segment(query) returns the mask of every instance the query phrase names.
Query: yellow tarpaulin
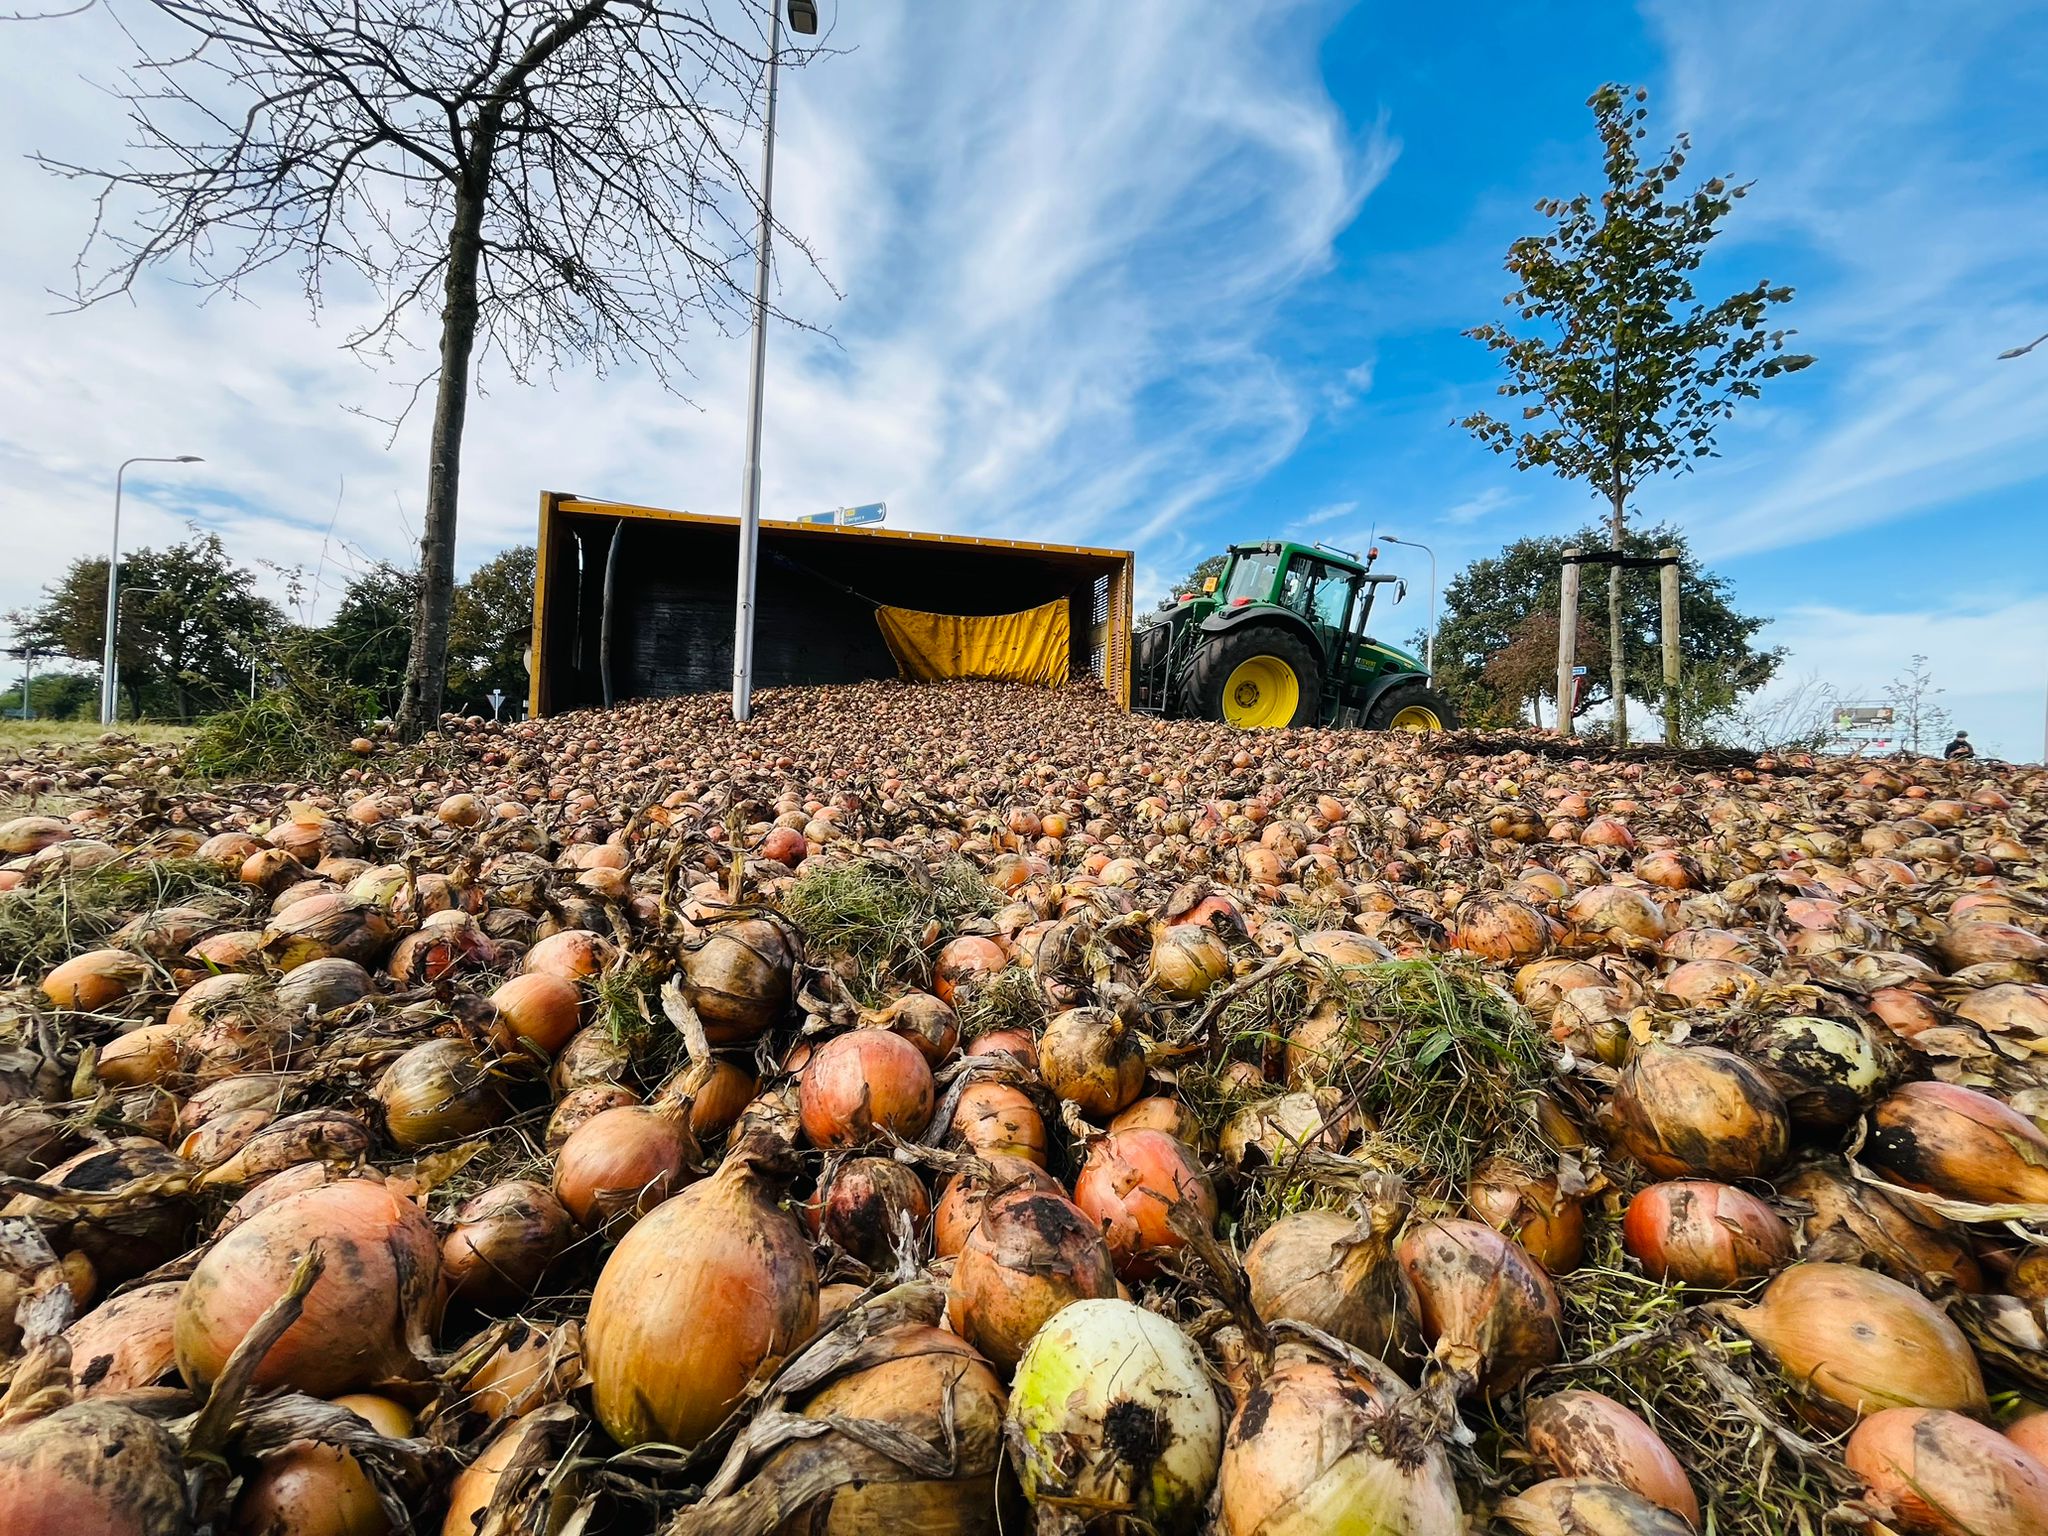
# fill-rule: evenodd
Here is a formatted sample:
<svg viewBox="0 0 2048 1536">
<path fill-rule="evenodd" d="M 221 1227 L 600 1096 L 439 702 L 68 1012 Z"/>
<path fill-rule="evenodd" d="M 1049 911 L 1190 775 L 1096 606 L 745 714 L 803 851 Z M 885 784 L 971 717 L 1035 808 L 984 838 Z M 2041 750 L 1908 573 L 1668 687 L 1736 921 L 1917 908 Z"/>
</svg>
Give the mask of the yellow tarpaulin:
<svg viewBox="0 0 2048 1536">
<path fill-rule="evenodd" d="M 877 622 L 903 676 L 920 681 L 966 678 L 985 678 L 1056 686 L 1068 680 L 1070 665 L 1070 624 L 1068 603 L 1062 598 L 1022 612 L 987 616 L 947 615 L 887 606 L 877 607 Z"/>
</svg>

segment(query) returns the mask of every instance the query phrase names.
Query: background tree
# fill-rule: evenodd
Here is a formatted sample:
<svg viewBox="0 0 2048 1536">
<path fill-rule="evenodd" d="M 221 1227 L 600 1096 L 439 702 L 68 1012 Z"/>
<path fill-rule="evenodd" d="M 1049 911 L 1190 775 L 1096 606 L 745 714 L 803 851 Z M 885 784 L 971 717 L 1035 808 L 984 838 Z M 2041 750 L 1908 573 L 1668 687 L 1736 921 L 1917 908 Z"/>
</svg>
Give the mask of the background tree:
<svg viewBox="0 0 2048 1536">
<path fill-rule="evenodd" d="M 383 714 L 394 715 L 400 704 L 420 587 L 419 572 L 387 562 L 378 562 L 357 572 L 347 583 L 332 616 L 322 631 L 321 661 L 340 681 L 372 691 Z"/>
<path fill-rule="evenodd" d="M 533 545 L 510 548 L 474 571 L 455 592 L 450 633 L 449 693 L 475 713 L 487 712 L 489 693 L 500 690 L 508 702 L 525 700 L 528 681 L 526 654 L 532 632 L 536 557 Z"/>
<path fill-rule="evenodd" d="M 1904 671 L 1886 686 L 1885 699 L 1894 709 L 1894 731 L 1903 749 L 1913 756 L 1933 755 L 1941 750 L 1953 726 L 1952 716 L 1936 701 L 1946 691 L 1934 684 L 1926 655 L 1914 654 Z"/>
<path fill-rule="evenodd" d="M 1565 479 L 1583 481 L 1610 505 L 1606 548 L 1623 547 L 1630 497 L 1650 477 L 1686 470 L 1715 451 L 1715 434 L 1740 400 L 1759 397 L 1761 380 L 1808 367 L 1813 358 L 1782 350 L 1791 331 L 1765 329 L 1769 308 L 1790 300 L 1793 289 L 1761 282 L 1711 305 L 1697 303 L 1692 277 L 1719 226 L 1748 188 L 1715 177 L 1686 194 L 1676 187 L 1690 147 L 1682 133 L 1665 154 L 1646 166 L 1637 147 L 1647 135 L 1647 92 L 1606 84 L 1589 99 L 1603 151 L 1604 188 L 1599 195 L 1541 201 L 1536 210 L 1552 221 L 1550 232 L 1514 241 L 1505 264 L 1516 285 L 1503 302 L 1539 330 L 1525 335 L 1495 324 L 1466 332 L 1498 354 L 1509 376 L 1497 393 L 1521 403 L 1518 425 L 1476 411 L 1459 423 L 1498 454 L 1513 454 L 1518 469 L 1547 468 Z M 1633 649 L 1627 644 L 1623 570 L 1609 567 L 1609 684 L 1618 741 L 1627 741 L 1626 676 Z"/>
<path fill-rule="evenodd" d="M 45 720 L 92 719 L 96 710 L 97 687 L 94 675 L 84 671 L 37 671 L 29 679 L 30 712 L 33 718 Z M 18 679 L 0 695 L 0 717 L 22 719 L 21 683 Z"/>
<path fill-rule="evenodd" d="M 211 0 L 152 0 L 184 36 L 131 72 L 116 93 L 129 109 L 132 158 L 111 170 L 40 162 L 98 187 L 98 213 L 80 270 L 80 303 L 125 293 L 152 263 L 179 257 L 201 285 L 234 292 L 257 270 L 287 260 L 300 271 L 317 312 L 329 267 L 365 278 L 383 300 L 378 314 L 344 341 L 357 352 L 387 359 L 414 311 L 427 310 L 439 330 L 435 386 L 418 591 L 399 720 L 412 736 L 438 718 L 446 676 L 462 440 L 473 371 L 494 355 L 519 379 L 576 359 L 639 359 L 666 383 L 694 318 L 738 325 L 752 315 L 743 262 L 759 218 L 759 194 L 737 150 L 766 60 L 761 0 Z M 721 29 L 719 13 L 744 22 L 743 36 Z"/>
<path fill-rule="evenodd" d="M 1480 678 L 1502 701 L 1514 705 L 1517 719 L 1525 706 L 1537 727 L 1543 727 L 1542 701 L 1556 692 L 1559 619 L 1554 607 L 1529 611 L 1512 629 L 1507 645 L 1489 655 L 1480 671 Z M 1576 635 L 1577 654 L 1595 675 L 1605 655 L 1606 640 L 1581 614 Z M 1570 708 L 1574 717 L 1584 706 L 1583 698 L 1576 707 L 1569 705 L 1556 708 L 1552 721 L 1561 727 L 1564 708 Z"/>
<path fill-rule="evenodd" d="M 1171 585 L 1156 605 L 1159 612 L 1170 610 L 1182 594 L 1201 594 L 1203 582 L 1212 576 L 1220 579 L 1228 563 L 1227 555 L 1220 554 L 1207 557 L 1199 562 L 1177 582 Z"/>
<path fill-rule="evenodd" d="M 121 687 L 133 716 L 169 713 L 184 722 L 220 706 L 246 691 L 249 665 L 284 622 L 277 606 L 256 592 L 254 573 L 233 563 L 216 533 L 194 531 L 186 540 L 162 550 L 142 548 L 123 556 L 118 647 Z M 104 644 L 107 562 L 104 558 L 76 559 L 36 607 L 9 616 L 25 643 L 39 650 L 88 662 L 101 658 Z"/>
<path fill-rule="evenodd" d="M 1445 586 L 1437 645 L 1437 685 L 1452 695 L 1467 718 L 1490 724 L 1514 724 L 1529 693 L 1513 689 L 1536 682 L 1538 636 L 1548 636 L 1549 652 L 1541 661 L 1551 675 L 1539 683 L 1542 694 L 1554 691 L 1556 627 L 1564 549 L 1588 546 L 1602 534 L 1588 527 L 1572 535 L 1523 538 L 1466 567 Z M 1667 546 L 1680 550 L 1681 661 L 1684 666 L 1707 668 L 1725 680 L 1737 700 L 1768 683 L 1785 653 L 1754 643 L 1766 620 L 1738 612 L 1727 580 L 1700 566 L 1679 529 L 1663 525 L 1624 532 L 1623 553 L 1647 555 Z M 1654 676 L 1661 665 L 1661 608 L 1656 572 L 1630 570 L 1622 584 L 1622 632 L 1626 667 Z M 1612 700 L 1613 668 L 1601 673 L 1607 640 L 1581 652 L 1590 670 L 1584 706 Z M 1488 680 L 1489 664 L 1519 644 L 1525 684 Z"/>
</svg>

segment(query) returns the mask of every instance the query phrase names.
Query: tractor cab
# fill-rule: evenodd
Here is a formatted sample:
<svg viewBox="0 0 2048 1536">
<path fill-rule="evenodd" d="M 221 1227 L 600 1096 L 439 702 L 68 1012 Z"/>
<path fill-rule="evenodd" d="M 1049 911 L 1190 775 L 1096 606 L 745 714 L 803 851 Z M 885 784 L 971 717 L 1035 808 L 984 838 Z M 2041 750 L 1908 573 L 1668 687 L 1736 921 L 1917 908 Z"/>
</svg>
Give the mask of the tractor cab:
<svg viewBox="0 0 2048 1536">
<path fill-rule="evenodd" d="M 1158 713 L 1196 715 L 1251 729 L 1314 724 L 1421 730 L 1451 729 L 1455 719 L 1448 702 L 1432 688 L 1418 657 L 1370 638 L 1366 629 L 1378 588 L 1400 578 L 1371 571 L 1376 549 L 1363 559 L 1332 547 L 1275 540 L 1231 547 L 1224 571 L 1199 594 L 1187 594 L 1137 638 L 1133 706 Z"/>
</svg>

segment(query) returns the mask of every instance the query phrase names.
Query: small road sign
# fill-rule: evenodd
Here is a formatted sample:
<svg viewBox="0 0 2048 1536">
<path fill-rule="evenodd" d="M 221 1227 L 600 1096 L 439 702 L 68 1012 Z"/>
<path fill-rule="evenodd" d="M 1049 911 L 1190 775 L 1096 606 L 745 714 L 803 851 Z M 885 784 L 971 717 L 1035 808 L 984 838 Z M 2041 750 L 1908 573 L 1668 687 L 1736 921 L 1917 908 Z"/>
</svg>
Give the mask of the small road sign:
<svg viewBox="0 0 2048 1536">
<path fill-rule="evenodd" d="M 879 502 L 857 506 L 839 508 L 828 512 L 805 515 L 797 519 L 798 522 L 842 526 L 856 526 L 878 524 L 884 521 L 886 516 L 886 503 Z"/>
</svg>

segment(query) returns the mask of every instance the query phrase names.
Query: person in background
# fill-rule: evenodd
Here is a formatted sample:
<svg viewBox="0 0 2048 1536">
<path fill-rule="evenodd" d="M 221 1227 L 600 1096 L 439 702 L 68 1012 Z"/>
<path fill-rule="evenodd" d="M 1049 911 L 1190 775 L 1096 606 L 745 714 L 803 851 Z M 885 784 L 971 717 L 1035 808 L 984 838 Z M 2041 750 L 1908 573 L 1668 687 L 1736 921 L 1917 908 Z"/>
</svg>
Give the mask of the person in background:
<svg viewBox="0 0 2048 1536">
<path fill-rule="evenodd" d="M 1943 754 L 1944 758 L 1949 760 L 1972 759 L 1975 755 L 1974 748 L 1968 739 L 1966 731 L 1958 730 L 1952 740 L 1947 744 Z"/>
</svg>

